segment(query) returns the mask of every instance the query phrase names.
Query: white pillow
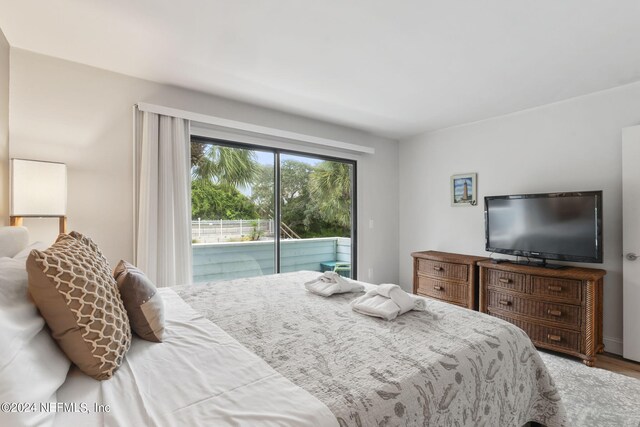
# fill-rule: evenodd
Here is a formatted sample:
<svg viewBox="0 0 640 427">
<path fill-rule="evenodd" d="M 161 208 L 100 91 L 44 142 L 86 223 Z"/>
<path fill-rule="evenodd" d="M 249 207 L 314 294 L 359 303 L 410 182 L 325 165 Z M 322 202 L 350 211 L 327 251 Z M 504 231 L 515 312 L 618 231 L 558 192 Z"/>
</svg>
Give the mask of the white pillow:
<svg viewBox="0 0 640 427">
<path fill-rule="evenodd" d="M 0 257 L 12 257 L 17 253 L 27 246 L 29 237 L 28 235 L 28 231 L 25 227 L 5 226 L 0 228 Z"/>
<path fill-rule="evenodd" d="M 32 402 L 37 403 L 56 402 L 56 391 L 64 382 L 71 363 L 56 344 L 45 327 L 45 323 L 27 293 L 27 274 L 24 259 L 3 257 L 0 262 L 0 402 L 12 402 L 19 403 Z M 0 411 L 0 425 L 18 425 L 22 426 L 53 425 L 55 412 L 38 411 L 32 412 L 8 412 Z"/>
<path fill-rule="evenodd" d="M 14 260 L 22 261 L 26 266 L 26 261 L 31 251 L 34 249 L 42 251 L 46 250 L 50 246 L 42 242 L 34 242 L 17 253 L 13 257 Z"/>
</svg>

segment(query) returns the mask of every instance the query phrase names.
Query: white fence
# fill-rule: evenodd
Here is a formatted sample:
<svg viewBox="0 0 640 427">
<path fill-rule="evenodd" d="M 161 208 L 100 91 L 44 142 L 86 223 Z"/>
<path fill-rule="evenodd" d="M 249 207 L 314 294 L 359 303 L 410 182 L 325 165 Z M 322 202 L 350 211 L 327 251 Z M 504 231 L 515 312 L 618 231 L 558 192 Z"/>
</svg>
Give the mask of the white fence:
<svg viewBox="0 0 640 427">
<path fill-rule="evenodd" d="M 234 241 L 240 241 L 245 237 L 249 237 L 258 233 L 261 238 L 273 238 L 274 232 L 274 223 L 273 219 L 259 219 L 255 220 L 198 220 L 192 221 L 192 242 L 197 243 L 214 243 Z"/>
</svg>

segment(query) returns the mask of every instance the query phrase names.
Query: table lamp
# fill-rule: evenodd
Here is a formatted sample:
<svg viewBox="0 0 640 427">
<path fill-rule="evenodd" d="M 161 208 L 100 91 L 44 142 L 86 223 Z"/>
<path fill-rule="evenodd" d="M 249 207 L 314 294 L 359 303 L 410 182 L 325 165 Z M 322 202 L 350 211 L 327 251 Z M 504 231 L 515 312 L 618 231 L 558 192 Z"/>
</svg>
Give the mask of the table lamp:
<svg viewBox="0 0 640 427">
<path fill-rule="evenodd" d="M 59 218 L 59 233 L 66 233 L 67 182 L 67 175 L 66 164 L 60 163 L 19 159 L 11 159 L 10 224 L 14 226 L 22 226 L 23 219 L 28 217 L 37 218 Z"/>
</svg>

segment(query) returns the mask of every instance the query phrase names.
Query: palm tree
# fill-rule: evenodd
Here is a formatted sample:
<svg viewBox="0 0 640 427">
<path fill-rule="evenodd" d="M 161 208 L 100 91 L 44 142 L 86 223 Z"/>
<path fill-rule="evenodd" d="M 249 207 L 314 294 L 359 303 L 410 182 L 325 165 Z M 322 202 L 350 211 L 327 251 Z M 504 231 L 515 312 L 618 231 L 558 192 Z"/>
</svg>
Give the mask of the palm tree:
<svg viewBox="0 0 640 427">
<path fill-rule="evenodd" d="M 218 146 L 218 145 L 191 142 L 191 168 L 193 180 L 201 179 L 210 181 L 217 184 L 235 187 L 250 185 L 254 180 L 259 168 L 253 151 L 244 149 Z"/>
<path fill-rule="evenodd" d="M 330 161 L 324 161 L 317 165 L 311 174 L 309 184 L 310 192 L 312 196 L 318 204 L 319 209 L 319 213 L 323 220 L 334 223 L 342 227 L 346 230 L 351 226 L 351 166 L 346 163 Z"/>
</svg>

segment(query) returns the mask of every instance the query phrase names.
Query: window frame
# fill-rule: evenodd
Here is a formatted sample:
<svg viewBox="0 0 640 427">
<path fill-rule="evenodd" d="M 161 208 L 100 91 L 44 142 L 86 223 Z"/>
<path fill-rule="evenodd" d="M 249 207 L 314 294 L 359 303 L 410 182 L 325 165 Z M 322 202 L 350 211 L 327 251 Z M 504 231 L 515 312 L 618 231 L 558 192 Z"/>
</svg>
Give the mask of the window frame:
<svg viewBox="0 0 640 427">
<path fill-rule="evenodd" d="M 280 155 L 285 154 L 312 158 L 327 161 L 339 162 L 348 164 L 352 166 L 351 187 L 351 271 L 353 280 L 357 280 L 358 275 L 357 260 L 357 238 L 358 234 L 357 195 L 357 160 L 338 157 L 334 156 L 281 148 L 257 144 L 240 142 L 230 140 L 191 134 L 190 143 L 198 143 L 216 145 L 226 147 L 270 152 L 274 154 L 274 197 L 277 202 L 274 207 L 275 213 L 275 219 L 274 230 L 280 230 L 281 222 L 281 208 L 280 179 L 281 175 L 280 166 Z M 274 234 L 274 244 L 275 274 L 280 274 L 280 231 Z"/>
</svg>

